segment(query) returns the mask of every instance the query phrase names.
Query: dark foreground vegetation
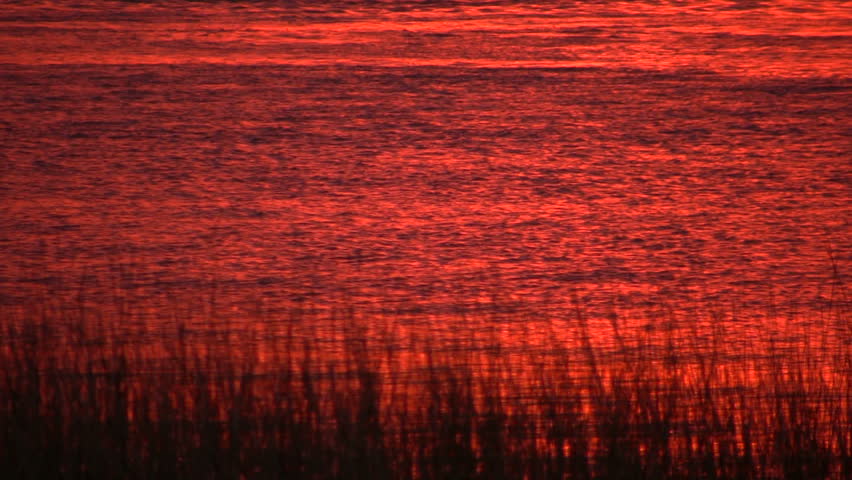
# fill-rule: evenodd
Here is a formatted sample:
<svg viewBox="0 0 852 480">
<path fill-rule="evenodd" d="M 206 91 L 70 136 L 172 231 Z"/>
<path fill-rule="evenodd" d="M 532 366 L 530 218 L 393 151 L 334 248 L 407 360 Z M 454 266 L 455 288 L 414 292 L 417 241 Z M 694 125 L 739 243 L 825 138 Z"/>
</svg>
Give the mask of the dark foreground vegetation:
<svg viewBox="0 0 852 480">
<path fill-rule="evenodd" d="M 734 319 L 706 312 L 697 319 L 660 311 L 634 326 L 614 314 L 600 326 L 579 310 L 561 324 L 532 318 L 488 323 L 457 317 L 449 328 L 429 334 L 435 325 L 407 325 L 392 318 L 373 319 L 340 311 L 316 322 L 302 313 L 289 315 L 267 331 L 265 321 L 205 330 L 176 321 L 165 331 L 142 326 L 132 333 L 87 313 L 35 308 L 4 314 L 0 345 L 0 478 L 84 478 L 485 479 L 543 479 L 780 478 L 791 479 L 852 478 L 852 357 L 848 324 L 836 314 L 817 327 L 786 322 L 752 342 L 738 338 Z"/>
</svg>

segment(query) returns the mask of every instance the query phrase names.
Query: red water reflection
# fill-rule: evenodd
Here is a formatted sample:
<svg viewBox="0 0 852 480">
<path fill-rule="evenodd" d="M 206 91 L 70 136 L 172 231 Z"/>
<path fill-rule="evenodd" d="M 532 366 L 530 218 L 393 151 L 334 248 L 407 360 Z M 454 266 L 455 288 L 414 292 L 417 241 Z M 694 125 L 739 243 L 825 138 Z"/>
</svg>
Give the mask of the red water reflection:
<svg viewBox="0 0 852 480">
<path fill-rule="evenodd" d="M 4 162 L 0 184 L 0 306 L 6 331 L 2 361 L 36 377 L 10 375 L 6 388 L 40 389 L 37 371 L 52 371 L 58 383 L 30 413 L 45 413 L 77 385 L 58 380 L 74 369 L 94 375 L 83 392 L 108 392 L 107 373 L 151 375 L 174 395 L 146 398 L 146 384 L 132 380 L 123 392 L 132 419 L 165 405 L 191 418 L 204 397 L 215 421 L 226 421 L 240 381 L 224 380 L 208 398 L 198 391 L 200 371 L 249 380 L 254 411 L 274 411 L 286 386 L 296 416 L 307 415 L 317 429 L 346 395 L 378 395 L 389 432 L 408 414 L 415 425 L 428 425 L 430 397 L 436 412 L 447 412 L 446 398 L 464 397 L 479 415 L 492 409 L 542 427 L 526 437 L 535 451 L 596 457 L 625 436 L 603 430 L 546 437 L 545 430 L 601 422 L 608 414 L 623 414 L 638 441 L 625 447 L 649 462 L 656 447 L 686 461 L 726 449 L 757 461 L 761 473 L 780 468 L 766 439 L 777 438 L 788 411 L 808 412 L 800 424 L 823 453 L 847 457 L 850 439 L 835 426 L 849 424 L 849 257 L 849 78 L 848 5 L 740 2 L 665 5 L 630 2 L 529 8 L 512 3 L 432 5 L 347 3 L 325 6 L 179 2 L 156 4 L 39 2 L 6 6 L 0 16 L 0 111 Z M 478 432 L 467 442 L 484 457 L 489 436 Z M 27 364 L 17 348 L 37 344 L 38 362 Z M 665 418 L 674 433 L 640 434 Z"/>
<path fill-rule="evenodd" d="M 284 6 L 271 4 L 217 5 L 173 2 L 166 6 L 117 2 L 93 5 L 68 4 L 62 1 L 9 6 L 1 20 L 4 25 L 2 57 L 5 62 L 31 64 L 197 63 L 317 65 L 330 64 L 401 66 L 466 64 L 473 66 L 510 67 L 622 66 L 668 70 L 674 68 L 710 68 L 720 73 L 758 75 L 849 75 L 848 62 L 838 61 L 848 54 L 848 43 L 841 40 L 848 32 L 849 7 L 841 3 L 733 5 L 729 2 L 709 2 L 698 5 L 621 2 L 543 6 L 523 6 L 508 2 L 487 7 L 466 2 L 447 7 L 404 4 L 395 7 L 349 2 L 340 7 L 313 8 L 299 3 Z"/>
</svg>

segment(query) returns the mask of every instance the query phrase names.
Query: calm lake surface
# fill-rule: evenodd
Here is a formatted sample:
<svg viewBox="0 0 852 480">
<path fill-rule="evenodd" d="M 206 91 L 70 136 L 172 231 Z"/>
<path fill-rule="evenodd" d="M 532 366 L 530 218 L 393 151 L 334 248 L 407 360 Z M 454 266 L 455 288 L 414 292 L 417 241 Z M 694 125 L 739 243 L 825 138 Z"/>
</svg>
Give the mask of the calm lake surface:
<svg viewBox="0 0 852 480">
<path fill-rule="evenodd" d="M 5 1 L 0 9 L 0 474 L 4 478 L 319 478 L 852 478 L 852 304 L 849 289 L 852 258 L 852 1 L 567 2 L 532 6 L 500 0 L 485 2 L 128 2 Z"/>
<path fill-rule="evenodd" d="M 521 309 L 531 318 L 566 319 L 580 302 L 591 317 L 663 303 L 688 316 L 690 308 L 721 307 L 745 325 L 758 326 L 770 313 L 812 321 L 844 304 L 852 256 L 850 132 L 850 3 L 846 2 L 704 2 L 689 6 L 637 2 L 535 7 L 500 1 L 321 5 L 265 2 L 73 5 L 56 2 L 11 3 L 0 14 L 0 302 L 8 312 L 38 304 L 86 306 L 95 315 L 167 323 L 182 309 L 237 318 L 271 318 L 296 304 L 318 309 L 345 306 L 361 311 L 431 319 L 459 315 L 510 316 Z"/>
</svg>

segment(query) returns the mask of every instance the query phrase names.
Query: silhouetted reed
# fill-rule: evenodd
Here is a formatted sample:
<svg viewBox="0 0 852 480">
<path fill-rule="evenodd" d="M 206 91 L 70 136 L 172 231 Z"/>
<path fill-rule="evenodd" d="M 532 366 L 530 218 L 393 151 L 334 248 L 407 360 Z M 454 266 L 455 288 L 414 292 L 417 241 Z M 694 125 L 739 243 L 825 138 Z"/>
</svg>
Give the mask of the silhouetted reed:
<svg viewBox="0 0 852 480">
<path fill-rule="evenodd" d="M 713 310 L 687 320 L 664 308 L 649 310 L 645 325 L 615 313 L 598 325 L 578 302 L 573 317 L 558 322 L 527 318 L 475 321 L 468 317 L 444 319 L 445 324 L 406 325 L 391 316 L 369 317 L 347 310 L 315 320 L 300 310 L 275 319 L 261 318 L 208 330 L 173 317 L 172 332 L 142 334 L 91 317 L 91 312 L 44 308 L 4 312 L 0 348 L 0 475 L 4 478 L 419 478 L 423 479 L 678 478 L 852 478 L 852 353 L 842 311 L 834 325 L 804 326 L 791 322 L 752 344 L 734 338 L 733 319 Z M 275 331 L 253 332 L 275 323 Z M 430 329 L 447 327 L 442 334 L 430 334 Z"/>
</svg>

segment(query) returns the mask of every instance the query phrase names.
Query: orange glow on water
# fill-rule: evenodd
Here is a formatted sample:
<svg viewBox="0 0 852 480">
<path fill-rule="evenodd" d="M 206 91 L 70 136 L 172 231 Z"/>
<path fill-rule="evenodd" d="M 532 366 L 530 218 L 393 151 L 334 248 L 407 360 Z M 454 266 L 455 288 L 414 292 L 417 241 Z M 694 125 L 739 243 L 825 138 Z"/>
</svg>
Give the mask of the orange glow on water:
<svg viewBox="0 0 852 480">
<path fill-rule="evenodd" d="M 848 34 L 849 7 L 840 2 L 807 7 L 798 2 L 778 3 L 762 8 L 728 8 L 727 2 L 711 2 L 697 6 L 614 2 L 606 5 L 519 6 L 509 3 L 498 8 L 460 4 L 452 8 L 420 8 L 386 9 L 379 5 L 352 4 L 349 8 L 313 13 L 299 6 L 258 5 L 253 8 L 234 9 L 226 5 L 172 3 L 168 7 L 120 3 L 69 6 L 63 2 L 44 2 L 40 5 L 9 6 L 2 20 L 0 62 L 24 64 L 133 64 L 194 63 L 238 64 L 432 66 L 460 65 L 490 67 L 585 67 L 629 65 L 633 68 L 703 68 L 709 64 L 728 73 L 803 75 L 849 75 L 849 66 L 838 59 L 848 55 L 848 42 L 831 41 Z M 764 50 L 761 46 L 768 36 L 783 37 L 783 43 Z"/>
<path fill-rule="evenodd" d="M 849 381 L 850 163 L 850 2 L 713 2 L 603 2 L 531 7 L 510 2 L 433 4 L 345 2 L 339 6 L 237 2 L 15 2 L 0 11 L 0 316 L 0 362 L 13 366 L 0 386 L 40 398 L 30 410 L 12 400 L 0 405 L 0 415 L 22 409 L 37 418 L 58 408 L 60 431 L 80 407 L 102 423 L 113 414 L 139 423 L 182 415 L 215 431 L 245 411 L 295 421 L 324 441 L 349 415 L 397 433 L 407 420 L 426 430 L 443 414 L 464 412 L 501 434 L 531 430 L 510 447 L 563 460 L 628 450 L 655 468 L 677 470 L 654 452 L 665 451 L 691 465 L 701 458 L 753 459 L 761 476 L 780 470 L 768 438 L 784 438 L 789 415 L 804 414 L 799 424 L 818 453 L 848 456 L 849 435 L 828 422 L 849 422 Z M 490 447 L 487 431 L 467 432 L 467 445 L 484 458 Z M 230 446 L 241 434 L 221 429 L 212 440 Z M 139 378 L 150 378 L 169 394 L 156 397 Z"/>
</svg>

